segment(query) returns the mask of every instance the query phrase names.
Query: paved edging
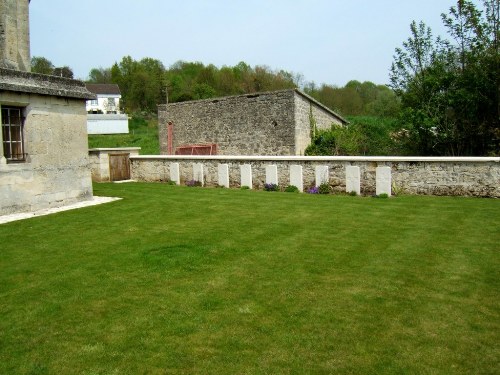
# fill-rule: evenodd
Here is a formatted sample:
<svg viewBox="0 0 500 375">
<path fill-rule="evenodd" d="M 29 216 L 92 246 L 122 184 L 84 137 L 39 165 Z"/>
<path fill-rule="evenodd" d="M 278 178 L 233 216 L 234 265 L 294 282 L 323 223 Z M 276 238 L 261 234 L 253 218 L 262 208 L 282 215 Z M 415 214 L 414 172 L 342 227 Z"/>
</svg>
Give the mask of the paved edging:
<svg viewBox="0 0 500 375">
<path fill-rule="evenodd" d="M 0 216 L 0 224 L 3 224 L 15 221 L 27 219 L 40 216 L 43 216 L 59 212 L 81 208 L 102 204 L 122 199 L 123 198 L 109 197 L 100 197 L 94 196 L 92 200 L 80 202 L 56 208 L 51 208 L 37 211 L 33 212 L 22 213 L 18 213 L 7 215 Z"/>
</svg>

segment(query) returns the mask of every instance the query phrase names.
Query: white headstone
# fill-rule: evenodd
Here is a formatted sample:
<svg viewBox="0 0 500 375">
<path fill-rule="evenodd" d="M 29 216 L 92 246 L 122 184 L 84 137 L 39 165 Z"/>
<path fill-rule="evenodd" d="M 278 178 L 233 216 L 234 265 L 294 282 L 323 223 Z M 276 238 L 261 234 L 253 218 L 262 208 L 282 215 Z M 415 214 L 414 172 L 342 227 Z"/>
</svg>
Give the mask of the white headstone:
<svg viewBox="0 0 500 375">
<path fill-rule="evenodd" d="M 250 164 L 245 164 L 240 166 L 241 184 L 242 188 L 244 186 L 250 187 L 248 188 L 252 189 L 252 168 Z"/>
<path fill-rule="evenodd" d="M 196 181 L 200 182 L 203 187 L 204 185 L 204 165 L 201 163 L 193 163 L 193 180 Z"/>
<path fill-rule="evenodd" d="M 376 170 L 376 195 L 385 194 L 386 194 L 391 197 L 391 168 L 389 167 L 377 167 Z"/>
<path fill-rule="evenodd" d="M 178 186 L 180 183 L 180 178 L 179 163 L 171 163 L 170 166 L 170 180 L 175 182 Z"/>
<path fill-rule="evenodd" d="M 266 175 L 266 184 L 274 184 L 278 185 L 278 179 L 277 166 L 275 165 L 267 165 L 265 169 Z"/>
<path fill-rule="evenodd" d="M 229 188 L 229 168 L 228 164 L 218 164 L 218 184 L 219 186 L 223 186 L 227 188 Z"/>
<path fill-rule="evenodd" d="M 347 166 L 345 171 L 346 175 L 346 192 L 348 193 L 355 192 L 359 195 L 361 193 L 360 188 L 360 168 L 357 166 Z"/>
<path fill-rule="evenodd" d="M 291 165 L 290 168 L 290 185 L 296 186 L 299 190 L 301 192 L 303 192 L 303 179 L 302 166 L 300 165 Z"/>
<path fill-rule="evenodd" d="M 316 166 L 315 169 L 315 186 L 319 186 L 323 184 L 329 184 L 329 167 L 327 166 Z"/>
</svg>

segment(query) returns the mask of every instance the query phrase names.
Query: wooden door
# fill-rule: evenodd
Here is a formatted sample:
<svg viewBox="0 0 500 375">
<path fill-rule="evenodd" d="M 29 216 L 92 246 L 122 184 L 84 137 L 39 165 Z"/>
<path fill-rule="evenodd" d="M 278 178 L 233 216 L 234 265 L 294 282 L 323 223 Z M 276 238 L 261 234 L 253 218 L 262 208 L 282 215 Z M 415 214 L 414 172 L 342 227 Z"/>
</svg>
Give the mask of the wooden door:
<svg viewBox="0 0 500 375">
<path fill-rule="evenodd" d="M 115 181 L 130 180 L 130 172 L 129 153 L 124 153 L 122 154 L 109 154 L 109 158 L 110 178 L 111 181 Z"/>
</svg>

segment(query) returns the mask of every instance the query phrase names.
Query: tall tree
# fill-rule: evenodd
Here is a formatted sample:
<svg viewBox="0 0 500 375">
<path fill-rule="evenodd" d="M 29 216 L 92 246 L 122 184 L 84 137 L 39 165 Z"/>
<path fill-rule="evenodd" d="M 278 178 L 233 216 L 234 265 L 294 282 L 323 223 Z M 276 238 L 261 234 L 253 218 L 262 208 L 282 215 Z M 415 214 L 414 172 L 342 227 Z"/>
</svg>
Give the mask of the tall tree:
<svg viewBox="0 0 500 375">
<path fill-rule="evenodd" d="M 57 67 L 53 69 L 52 75 L 60 77 L 69 78 L 73 79 L 75 77 L 71 68 L 67 66 L 62 66 L 64 67 Z"/>
<path fill-rule="evenodd" d="M 103 84 L 112 83 L 112 77 L 111 70 L 110 68 L 106 68 L 98 67 L 100 68 L 95 68 L 91 69 L 87 82 L 92 83 L 99 84 Z"/>
<path fill-rule="evenodd" d="M 31 72 L 36 73 L 50 75 L 53 73 L 54 67 L 53 63 L 44 57 L 38 56 L 33 56 L 31 59 Z"/>
<path fill-rule="evenodd" d="M 466 0 L 458 0 L 456 6 L 451 7 L 448 14 L 442 14 L 442 19 L 452 40 L 434 39 L 430 30 L 423 23 L 411 25 L 411 36 L 396 52 L 391 69 L 391 85 L 401 98 L 403 110 L 402 120 L 408 128 L 411 142 L 415 147 L 415 152 L 427 155 L 485 155 L 498 152 L 498 135 L 499 129 L 498 105 L 499 54 L 495 45 L 498 38 L 498 29 L 493 30 L 498 24 L 498 1 L 484 1 L 485 12 L 480 11 L 473 2 Z"/>
</svg>

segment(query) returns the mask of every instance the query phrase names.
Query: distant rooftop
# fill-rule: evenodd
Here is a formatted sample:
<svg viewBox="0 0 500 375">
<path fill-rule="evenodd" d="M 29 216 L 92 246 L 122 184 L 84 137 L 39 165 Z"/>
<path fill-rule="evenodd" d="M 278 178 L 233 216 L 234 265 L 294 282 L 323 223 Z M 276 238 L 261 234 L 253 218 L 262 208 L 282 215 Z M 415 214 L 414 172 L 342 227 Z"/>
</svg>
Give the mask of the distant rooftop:
<svg viewBox="0 0 500 375">
<path fill-rule="evenodd" d="M 116 84 L 91 84 L 87 83 L 86 86 L 89 91 L 95 94 L 99 95 L 107 95 L 105 94 L 114 95 L 121 95 L 121 93 L 118 85 Z"/>
</svg>

